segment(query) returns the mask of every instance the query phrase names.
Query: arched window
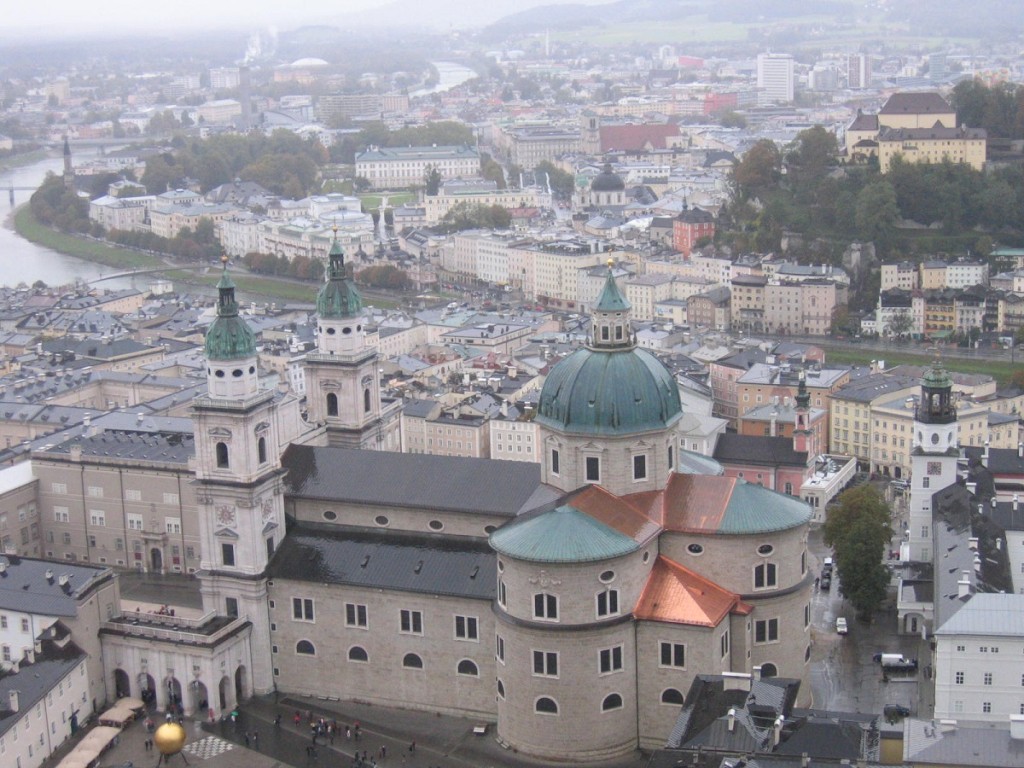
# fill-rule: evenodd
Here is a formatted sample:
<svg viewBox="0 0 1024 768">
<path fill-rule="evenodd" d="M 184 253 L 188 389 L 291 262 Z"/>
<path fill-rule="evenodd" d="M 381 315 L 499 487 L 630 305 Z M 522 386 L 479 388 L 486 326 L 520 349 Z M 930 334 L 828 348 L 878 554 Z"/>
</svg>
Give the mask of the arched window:
<svg viewBox="0 0 1024 768">
<path fill-rule="evenodd" d="M 503 682 L 499 678 L 497 681 L 497 692 L 499 697 L 503 699 L 505 698 L 505 690 Z"/>
<path fill-rule="evenodd" d="M 663 691 L 661 695 L 661 704 L 682 705 L 684 702 L 683 694 L 678 690 L 673 688 L 668 688 Z"/>
<path fill-rule="evenodd" d="M 403 666 L 407 668 L 418 669 L 423 669 L 423 662 L 420 656 L 414 653 L 407 653 L 403 659 Z"/>
<path fill-rule="evenodd" d="M 622 696 L 616 693 L 612 693 L 605 697 L 602 703 L 602 711 L 608 711 L 622 708 L 623 706 Z"/>
<path fill-rule="evenodd" d="M 223 442 L 218 442 L 216 445 L 216 464 L 218 468 L 229 468 L 229 453 L 227 444 Z"/>
<path fill-rule="evenodd" d="M 315 655 L 315 647 L 309 640 L 300 640 L 296 645 L 296 653 L 302 655 Z"/>
<path fill-rule="evenodd" d="M 348 660 L 359 662 L 368 662 L 368 656 L 366 650 L 359 646 L 352 646 L 348 652 Z"/>
<path fill-rule="evenodd" d="M 371 410 L 371 393 L 370 388 L 365 388 L 363 393 L 363 397 L 364 413 L 369 413 Z"/>
<path fill-rule="evenodd" d="M 477 666 L 472 660 L 464 659 L 458 663 L 457 670 L 458 674 L 477 677 L 480 674 Z"/>
<path fill-rule="evenodd" d="M 338 399 L 336 393 L 328 393 L 326 397 L 327 415 L 330 416 L 338 416 Z"/>
<path fill-rule="evenodd" d="M 535 706 L 535 712 L 547 714 L 558 714 L 558 705 L 554 700 L 548 697 L 542 697 L 537 699 Z"/>
<path fill-rule="evenodd" d="M 266 441 L 265 437 L 260 436 L 258 440 L 257 446 L 258 452 L 258 461 L 261 465 L 267 461 L 267 456 Z"/>
<path fill-rule="evenodd" d="M 777 569 L 774 563 L 767 562 L 757 565 L 754 569 L 754 589 L 764 589 L 777 586 Z"/>
<path fill-rule="evenodd" d="M 778 676 L 778 671 L 776 665 L 772 663 L 763 663 L 761 666 L 761 674 L 762 678 L 770 678 Z"/>
</svg>

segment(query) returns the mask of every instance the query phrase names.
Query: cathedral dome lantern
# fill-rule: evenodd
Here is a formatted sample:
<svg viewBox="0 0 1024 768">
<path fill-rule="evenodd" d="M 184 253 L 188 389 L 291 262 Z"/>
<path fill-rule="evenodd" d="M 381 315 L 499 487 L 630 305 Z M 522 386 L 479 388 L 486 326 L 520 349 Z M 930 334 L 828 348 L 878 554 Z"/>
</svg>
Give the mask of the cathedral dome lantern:
<svg viewBox="0 0 1024 768">
<path fill-rule="evenodd" d="M 316 303 L 318 322 L 318 348 L 321 353 L 334 354 L 357 351 L 363 348 L 364 332 L 362 310 L 362 297 L 352 279 L 347 275 L 343 252 L 335 231 L 330 253 L 326 281 L 318 293 Z"/>
<path fill-rule="evenodd" d="M 955 423 L 957 418 L 956 408 L 952 399 L 952 380 L 948 372 L 942 366 L 937 360 L 925 374 L 922 381 L 920 402 L 917 411 L 917 420 L 926 424 L 946 424 Z"/>
<path fill-rule="evenodd" d="M 254 332 L 239 314 L 239 307 L 235 293 L 236 288 L 227 271 L 227 258 L 223 257 L 224 270 L 218 285 L 217 315 L 206 334 L 204 347 L 208 366 L 208 390 L 211 397 L 226 398 L 245 397 L 256 393 L 258 386 L 256 340 Z"/>
</svg>

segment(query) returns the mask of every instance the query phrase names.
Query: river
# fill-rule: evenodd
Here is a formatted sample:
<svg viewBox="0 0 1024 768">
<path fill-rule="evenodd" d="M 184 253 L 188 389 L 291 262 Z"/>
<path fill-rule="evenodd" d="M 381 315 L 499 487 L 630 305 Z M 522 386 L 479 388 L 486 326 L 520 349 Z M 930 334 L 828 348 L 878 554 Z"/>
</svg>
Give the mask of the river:
<svg viewBox="0 0 1024 768">
<path fill-rule="evenodd" d="M 23 167 L 0 171 L 0 216 L 4 221 L 4 226 L 0 226 L 0 286 L 14 286 L 22 282 L 30 284 L 40 279 L 48 285 L 63 285 L 73 283 L 76 279 L 93 280 L 115 270 L 111 267 L 100 265 L 62 254 L 30 242 L 17 235 L 8 219 L 14 209 L 10 206 L 9 187 L 39 187 L 48 172 L 61 173 L 64 160 L 58 155 Z M 100 286 L 104 288 L 124 288 L 133 286 L 131 278 L 122 278 L 102 282 Z M 15 190 L 15 206 L 27 202 L 32 192 L 25 190 Z M 79 152 L 79 159 L 86 159 L 95 155 L 95 149 Z"/>
<path fill-rule="evenodd" d="M 450 90 L 478 76 L 474 70 L 453 62 L 431 62 L 438 73 L 439 79 L 437 85 L 431 88 L 417 90 L 411 94 L 414 98 Z"/>
</svg>

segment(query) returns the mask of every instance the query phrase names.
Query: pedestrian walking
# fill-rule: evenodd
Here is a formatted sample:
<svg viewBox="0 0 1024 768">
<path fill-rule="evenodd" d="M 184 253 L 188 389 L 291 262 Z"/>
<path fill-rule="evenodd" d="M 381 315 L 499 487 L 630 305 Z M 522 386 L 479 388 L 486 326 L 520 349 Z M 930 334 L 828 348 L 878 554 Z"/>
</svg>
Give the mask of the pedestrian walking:
<svg viewBox="0 0 1024 768">
<path fill-rule="evenodd" d="M 250 736 L 248 731 L 247 730 L 244 734 L 245 747 L 249 747 L 250 745 Z"/>
<path fill-rule="evenodd" d="M 410 753 L 414 753 L 416 748 L 416 743 L 414 739 L 410 744 L 408 750 Z"/>
<path fill-rule="evenodd" d="M 380 753 L 380 758 L 382 759 L 386 758 L 386 745 L 381 745 L 379 755 Z"/>
<path fill-rule="evenodd" d="M 296 711 L 293 720 L 295 726 L 298 726 L 301 720 L 301 716 L 299 711 L 297 709 Z"/>
<path fill-rule="evenodd" d="M 259 751 L 259 733 L 258 729 L 254 729 L 252 733 L 253 744 L 255 749 Z"/>
<path fill-rule="evenodd" d="M 346 724 L 345 730 L 346 740 L 351 740 L 351 727 L 347 725 Z"/>
<path fill-rule="evenodd" d="M 282 717 L 280 713 L 279 713 L 275 716 L 274 723 L 275 727 L 280 727 Z"/>
</svg>

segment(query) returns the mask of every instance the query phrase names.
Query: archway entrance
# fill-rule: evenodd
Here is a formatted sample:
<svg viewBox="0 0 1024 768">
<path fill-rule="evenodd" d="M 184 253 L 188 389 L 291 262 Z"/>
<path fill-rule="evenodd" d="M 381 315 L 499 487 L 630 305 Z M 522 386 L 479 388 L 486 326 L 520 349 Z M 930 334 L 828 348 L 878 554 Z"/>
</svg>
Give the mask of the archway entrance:
<svg viewBox="0 0 1024 768">
<path fill-rule="evenodd" d="M 231 699 L 231 679 L 226 675 L 221 678 L 218 688 L 219 696 L 219 704 L 222 714 L 228 710 L 229 706 L 233 706 L 233 702 Z"/>
<path fill-rule="evenodd" d="M 240 665 L 236 670 L 234 684 L 235 682 L 235 690 L 236 702 L 241 702 L 246 698 L 247 680 L 247 672 L 244 665 Z"/>
<path fill-rule="evenodd" d="M 191 699 L 190 703 L 192 711 L 199 717 L 203 717 L 207 716 L 209 707 L 208 692 L 205 684 L 199 680 L 194 680 L 190 685 Z"/>
<path fill-rule="evenodd" d="M 163 569 L 162 560 L 162 551 L 156 547 L 152 547 L 150 555 L 150 570 L 154 573 L 162 573 Z"/>
<path fill-rule="evenodd" d="M 117 698 L 131 696 L 131 689 L 130 678 L 127 672 L 119 668 L 114 670 L 114 687 Z"/>
<path fill-rule="evenodd" d="M 165 682 L 168 699 L 168 703 L 167 710 L 182 714 L 183 710 L 182 688 L 180 683 L 175 677 L 168 677 Z"/>
<path fill-rule="evenodd" d="M 153 677 L 147 673 L 143 672 L 138 675 L 138 684 L 140 692 L 139 698 L 141 698 L 147 706 L 151 706 L 155 704 L 156 698 L 156 692 L 155 681 Z"/>
</svg>

